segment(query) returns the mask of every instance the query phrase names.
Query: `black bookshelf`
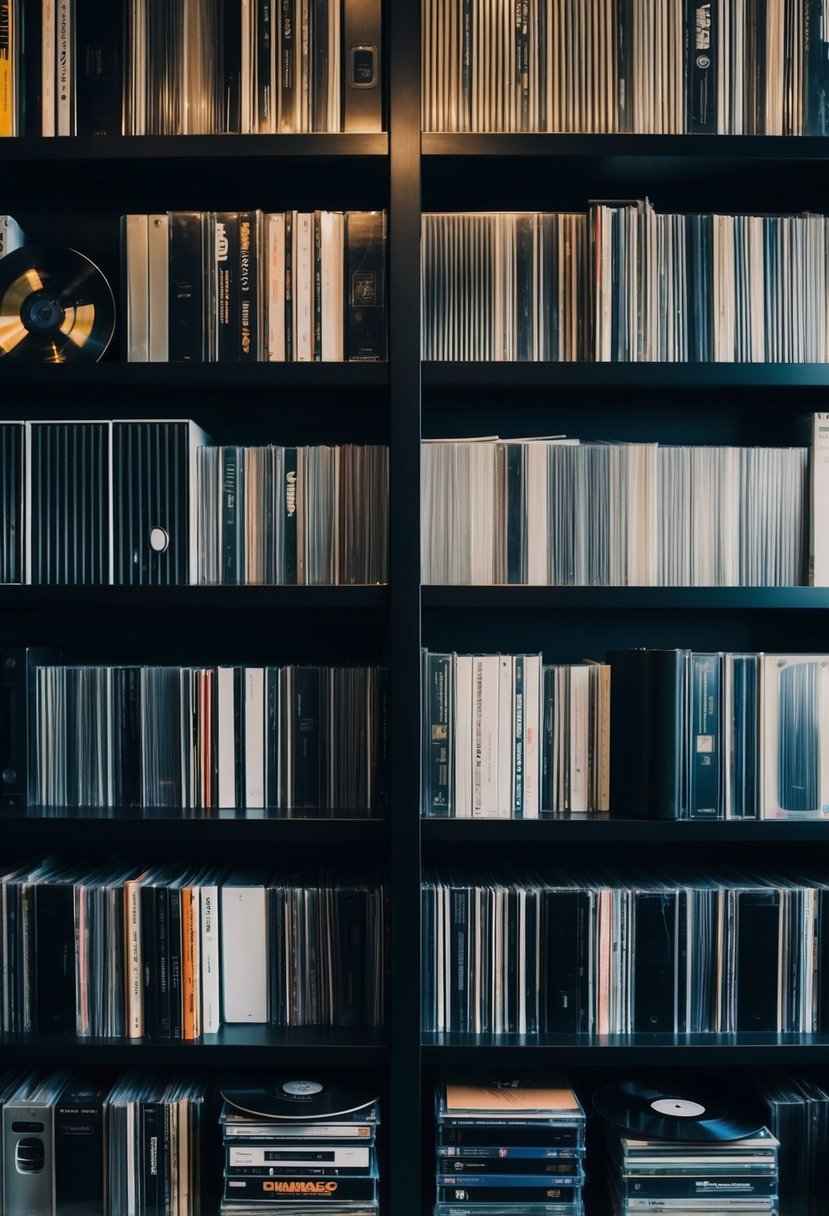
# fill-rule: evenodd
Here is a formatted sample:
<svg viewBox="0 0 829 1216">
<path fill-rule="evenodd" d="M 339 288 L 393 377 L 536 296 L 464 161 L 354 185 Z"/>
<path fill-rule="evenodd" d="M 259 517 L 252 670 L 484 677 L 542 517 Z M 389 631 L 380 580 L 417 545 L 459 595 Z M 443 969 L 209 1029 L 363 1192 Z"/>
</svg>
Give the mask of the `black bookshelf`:
<svg viewBox="0 0 829 1216">
<path fill-rule="evenodd" d="M 564 399 L 589 416 L 610 412 L 625 426 L 648 424 L 663 406 L 682 413 L 687 434 L 704 443 L 720 404 L 757 415 L 752 434 L 788 435 L 789 417 L 829 405 L 829 365 L 420 363 L 419 242 L 421 209 L 583 207 L 591 197 L 652 197 L 658 206 L 797 211 L 826 208 L 829 140 L 688 136 L 443 135 L 420 133 L 420 14 L 408 0 L 387 0 L 388 135 L 220 136 L 3 140 L 0 161 L 11 182 L 4 209 L 45 229 L 53 198 L 67 213 L 54 240 L 74 231 L 113 251 L 105 267 L 117 283 L 117 219 L 128 210 L 234 206 L 387 207 L 389 211 L 389 363 L 129 366 L 113 350 L 101 364 L 31 367 L 0 360 L 2 417 L 60 416 L 65 393 L 73 416 L 117 417 L 125 400 L 131 417 L 202 417 L 207 401 L 228 434 L 240 418 L 246 437 L 278 441 L 292 424 L 286 402 L 308 411 L 308 428 L 322 439 L 331 416 L 345 435 L 365 425 L 387 438 L 391 448 L 390 587 L 0 588 L 0 636 L 18 640 L 26 629 L 47 629 L 50 641 L 80 637 L 73 650 L 90 656 L 102 636 L 108 653 L 136 646 L 147 662 L 169 657 L 189 639 L 222 639 L 223 652 L 319 654 L 384 656 L 391 670 L 392 803 L 385 818 L 121 809 L 55 813 L 37 808 L 0 811 L 0 834 L 16 851 L 61 848 L 244 854 L 252 844 L 258 861 L 317 854 L 352 863 L 367 856 L 381 868 L 390 898 L 388 1026 L 375 1032 L 228 1027 L 195 1043 L 82 1039 L 69 1036 L 0 1036 L 0 1061 L 77 1065 L 372 1069 L 383 1074 L 385 1211 L 395 1216 L 421 1216 L 428 1210 L 432 1144 L 424 1080 L 451 1068 L 480 1073 L 539 1068 L 724 1068 L 829 1065 L 829 1036 L 634 1036 L 628 1039 L 420 1035 L 420 858 L 452 864 L 500 855 L 547 867 L 614 849 L 632 859 L 641 848 L 670 864 L 692 846 L 740 864 L 746 848 L 772 866 L 782 847 L 788 862 L 826 860 L 829 825 L 810 822 L 673 823 L 587 816 L 523 822 L 419 820 L 420 642 L 503 648 L 510 635 L 539 650 L 561 635 L 575 658 L 603 646 L 607 627 L 620 618 L 640 626 L 644 645 L 656 625 L 677 645 L 693 643 L 701 619 L 727 636 L 754 620 L 781 651 L 829 634 L 829 590 L 810 588 L 676 588 L 420 587 L 419 444 L 421 434 L 474 434 L 474 405 L 481 393 L 494 401 L 490 413 L 509 433 L 516 405 L 545 434 Z M 645 423 L 630 408 L 640 400 L 648 405 Z"/>
</svg>

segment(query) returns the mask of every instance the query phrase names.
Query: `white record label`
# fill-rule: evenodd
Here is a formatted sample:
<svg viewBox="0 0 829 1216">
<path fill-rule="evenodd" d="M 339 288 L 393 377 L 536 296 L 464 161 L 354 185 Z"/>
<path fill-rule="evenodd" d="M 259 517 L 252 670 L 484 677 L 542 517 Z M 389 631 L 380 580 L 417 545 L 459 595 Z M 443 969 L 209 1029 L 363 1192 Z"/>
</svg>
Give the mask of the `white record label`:
<svg viewBox="0 0 829 1216">
<path fill-rule="evenodd" d="M 680 1118 L 698 1118 L 706 1114 L 706 1107 L 689 1100 L 677 1099 L 657 1099 L 650 1104 L 652 1109 L 659 1114 L 672 1116 Z"/>
</svg>

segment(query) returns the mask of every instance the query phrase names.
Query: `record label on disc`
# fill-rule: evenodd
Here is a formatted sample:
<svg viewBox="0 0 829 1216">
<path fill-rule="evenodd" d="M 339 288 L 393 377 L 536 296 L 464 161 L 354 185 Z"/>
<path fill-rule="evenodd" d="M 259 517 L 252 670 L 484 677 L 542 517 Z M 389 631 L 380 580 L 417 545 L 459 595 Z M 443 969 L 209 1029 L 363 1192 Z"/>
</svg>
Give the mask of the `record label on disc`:
<svg viewBox="0 0 829 1216">
<path fill-rule="evenodd" d="M 672 1116 L 679 1118 L 699 1118 L 705 1115 L 706 1109 L 703 1105 L 686 1099 L 671 1098 L 667 1099 L 657 1099 L 651 1103 L 651 1107 L 657 1114 Z"/>
<path fill-rule="evenodd" d="M 661 1080 L 653 1084 L 642 1082 L 617 1083 L 602 1088 L 594 1095 L 593 1106 L 599 1114 L 630 1135 L 644 1139 L 703 1142 L 738 1140 L 754 1135 L 764 1127 L 766 1119 L 765 1109 L 762 1104 L 733 1092 L 725 1093 L 694 1082 Z"/>
</svg>

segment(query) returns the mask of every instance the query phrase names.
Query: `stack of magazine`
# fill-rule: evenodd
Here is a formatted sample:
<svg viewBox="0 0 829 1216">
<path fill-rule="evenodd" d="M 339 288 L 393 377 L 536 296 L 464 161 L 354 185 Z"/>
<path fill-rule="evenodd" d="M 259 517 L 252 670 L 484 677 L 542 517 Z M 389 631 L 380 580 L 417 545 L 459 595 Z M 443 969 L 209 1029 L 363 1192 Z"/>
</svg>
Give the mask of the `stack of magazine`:
<svg viewBox="0 0 829 1216">
<path fill-rule="evenodd" d="M 532 1084 L 513 1082 L 484 1085 L 452 1082 L 440 1085 L 436 1094 L 437 1160 L 435 1216 L 529 1216 L 535 1212 L 551 1216 L 582 1216 L 585 1142 L 585 1114 L 573 1090 L 563 1083 L 537 1081 Z"/>
<path fill-rule="evenodd" d="M 221 1216 L 262 1216 L 266 1213 L 289 1212 L 294 1216 L 323 1211 L 340 1216 L 376 1216 L 379 1212 L 379 1189 L 376 1139 L 380 1118 L 379 1101 L 356 1088 L 315 1080 L 286 1078 L 248 1086 L 224 1087 L 220 1120 L 223 1136 L 225 1169 Z"/>
</svg>

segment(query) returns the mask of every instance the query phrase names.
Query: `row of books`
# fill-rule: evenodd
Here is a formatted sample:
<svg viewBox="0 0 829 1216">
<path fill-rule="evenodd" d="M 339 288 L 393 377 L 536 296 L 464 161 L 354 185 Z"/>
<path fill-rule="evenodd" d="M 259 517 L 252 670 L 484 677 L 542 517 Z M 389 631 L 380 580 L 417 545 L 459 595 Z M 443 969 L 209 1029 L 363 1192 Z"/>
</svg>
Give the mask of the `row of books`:
<svg viewBox="0 0 829 1216">
<path fill-rule="evenodd" d="M 428 0 L 423 9 L 423 127 L 429 131 L 614 133 L 791 135 L 826 134 L 827 28 L 822 5 L 808 0 L 774 0 L 762 5 L 730 0 L 711 3 L 685 3 L 681 0 L 631 0 L 627 3 L 585 4 L 577 0 L 528 0 L 519 4 L 490 0 L 473 6 L 460 0 Z"/>
<path fill-rule="evenodd" d="M 610 803 L 610 666 L 601 663 L 544 665 L 541 654 L 502 654 L 468 655 L 423 652 L 423 814 L 428 817 L 537 819 L 543 813 L 608 811 Z"/>
<path fill-rule="evenodd" d="M 316 584 L 329 585 L 386 583 L 388 578 L 388 447 L 348 445 L 301 447 L 201 446 L 197 455 L 198 530 L 198 582 L 208 584 Z"/>
<path fill-rule="evenodd" d="M 0 422 L 0 583 L 165 585 L 207 583 L 381 583 L 388 578 L 388 449 L 384 446 L 212 447 L 210 438 L 191 421 Z"/>
<path fill-rule="evenodd" d="M 4 653 L 22 667 L 29 664 L 28 746 L 13 746 L 18 755 L 5 758 L 17 781 L 6 783 L 2 803 L 46 807 L 107 807 L 273 809 L 328 815 L 367 816 L 383 812 L 388 804 L 387 671 L 378 667 L 250 666 L 66 666 L 51 664 L 35 649 Z M 14 684 L 6 680 L 7 695 L 26 697 L 14 668 Z M 26 781 L 26 753 L 30 756 L 30 773 Z"/>
<path fill-rule="evenodd" d="M 126 355 L 130 362 L 373 361 L 386 359 L 386 213 L 382 211 L 178 212 L 126 215 L 123 220 L 124 267 L 127 298 Z"/>
<path fill-rule="evenodd" d="M 565 438 L 503 439 L 424 440 L 421 469 L 422 517 L 421 568 L 424 583 L 636 586 L 733 586 L 800 585 L 808 582 L 809 448 L 667 446 L 654 443 L 585 442 Z M 813 546 L 823 551 L 824 464 L 814 458 Z M 813 418 L 814 443 L 823 451 L 825 414 Z M 822 555 L 812 571 L 812 581 L 820 584 L 829 565 Z"/>
<path fill-rule="evenodd" d="M 290 133 L 382 130 L 380 0 L 286 0 L 276 7 L 264 0 L 241 4 L 230 0 L 169 0 L 160 8 L 147 0 L 128 0 L 122 5 L 86 0 L 4 0 L 0 10 L 0 135 L 163 135 L 229 133 Z"/>
<path fill-rule="evenodd" d="M 79 1036 L 193 1040 L 233 1023 L 280 1026 L 378 1026 L 383 1020 L 384 976 L 383 890 L 376 882 L 319 872 L 272 874 L 261 871 L 230 871 L 217 866 L 143 865 L 114 859 L 99 865 L 50 857 L 41 862 L 4 869 L 0 877 L 2 958 L 2 1030 L 14 1033 L 67 1033 Z"/>
<path fill-rule="evenodd" d="M 593 204 L 587 213 L 431 213 L 423 216 L 422 349 L 424 360 L 536 361 L 541 360 L 625 361 L 826 362 L 829 357 L 827 217 L 820 215 L 659 214 L 647 201 Z"/>
<path fill-rule="evenodd" d="M 438 870 L 425 875 L 422 890 L 423 965 L 422 1020 L 424 1031 L 498 1035 L 564 1033 L 626 1036 L 637 1032 L 683 1034 L 823 1032 L 829 1024 L 829 960 L 829 888 L 822 878 L 718 873 L 638 875 L 635 881 L 603 870 L 601 874 L 493 872 L 467 876 Z"/>
</svg>

